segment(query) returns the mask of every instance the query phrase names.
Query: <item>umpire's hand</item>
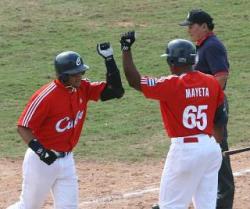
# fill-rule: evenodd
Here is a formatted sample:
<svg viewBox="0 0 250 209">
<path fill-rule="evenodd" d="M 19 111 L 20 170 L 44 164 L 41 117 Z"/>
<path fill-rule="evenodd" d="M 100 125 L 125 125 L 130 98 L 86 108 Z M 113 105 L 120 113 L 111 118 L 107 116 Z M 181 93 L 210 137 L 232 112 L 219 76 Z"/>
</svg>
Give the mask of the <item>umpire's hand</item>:
<svg viewBox="0 0 250 209">
<path fill-rule="evenodd" d="M 129 32 L 122 34 L 121 37 L 120 41 L 121 45 L 121 50 L 124 51 L 129 51 L 131 47 L 135 41 L 136 37 L 135 39 L 135 31 L 129 31 Z"/>
</svg>

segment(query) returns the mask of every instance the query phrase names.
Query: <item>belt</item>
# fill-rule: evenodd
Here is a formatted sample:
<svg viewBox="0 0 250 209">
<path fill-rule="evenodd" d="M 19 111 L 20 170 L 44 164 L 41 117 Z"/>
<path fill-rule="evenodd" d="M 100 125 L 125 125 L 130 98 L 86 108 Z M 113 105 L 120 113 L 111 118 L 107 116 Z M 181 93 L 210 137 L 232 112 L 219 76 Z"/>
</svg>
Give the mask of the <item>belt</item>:
<svg viewBox="0 0 250 209">
<path fill-rule="evenodd" d="M 71 153 L 72 152 L 58 152 L 53 150 L 54 153 L 56 154 L 57 158 L 63 158 Z"/>
<path fill-rule="evenodd" d="M 198 138 L 196 137 L 184 137 L 183 139 L 183 143 L 195 143 L 199 142 Z"/>
<path fill-rule="evenodd" d="M 199 142 L 199 138 L 195 136 L 188 136 L 186 137 L 181 137 L 171 138 L 171 141 L 174 143 L 197 143 Z"/>
</svg>

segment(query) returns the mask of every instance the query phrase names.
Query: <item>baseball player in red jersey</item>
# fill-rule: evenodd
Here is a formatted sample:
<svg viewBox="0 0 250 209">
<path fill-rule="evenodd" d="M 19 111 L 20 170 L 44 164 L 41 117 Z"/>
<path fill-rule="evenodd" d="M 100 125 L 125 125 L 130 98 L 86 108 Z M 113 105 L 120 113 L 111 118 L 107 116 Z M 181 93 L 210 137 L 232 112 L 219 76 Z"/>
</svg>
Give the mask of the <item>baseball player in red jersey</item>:
<svg viewBox="0 0 250 209">
<path fill-rule="evenodd" d="M 217 79 L 221 86 L 225 91 L 228 78 L 229 78 L 230 65 L 229 62 L 226 48 L 222 42 L 217 36 L 214 32 L 215 25 L 213 19 L 210 14 L 203 10 L 199 9 L 194 9 L 189 12 L 187 18 L 178 25 L 182 26 L 186 26 L 189 35 L 193 42 L 195 42 L 197 50 L 197 56 L 198 60 L 194 68 L 197 70 L 207 74 L 213 75 Z M 216 209 L 233 209 L 234 193 L 235 188 L 234 181 L 233 173 L 229 156 L 223 156 L 222 164 L 219 172 L 218 179 L 217 202 Z M 227 127 L 228 121 L 224 125 L 224 137 L 220 145 L 222 151 L 229 151 Z M 227 101 L 226 95 L 224 100 L 226 109 L 229 114 L 228 99 Z"/>
<path fill-rule="evenodd" d="M 104 101 L 116 98 L 121 98 L 124 94 L 119 71 L 116 65 L 113 55 L 113 50 L 109 43 L 102 43 L 97 45 L 97 51 L 105 60 L 107 71 L 106 78 L 106 82 L 91 82 L 86 79 L 82 79 L 82 76 L 88 68 L 79 54 L 72 51 L 63 52 L 57 55 L 55 59 L 55 66 L 57 79 L 47 84 L 34 93 L 21 115 L 18 121 L 18 131 L 23 140 L 29 145 L 25 155 L 23 165 L 23 176 L 22 191 L 19 201 L 7 209 L 40 209 L 45 201 L 47 195 L 51 190 L 53 197 L 55 209 L 78 209 L 78 184 L 74 160 L 72 152 L 79 139 L 86 115 L 88 102 L 101 100 Z"/>
<path fill-rule="evenodd" d="M 171 145 L 167 157 L 161 179 L 159 199 L 159 205 L 154 208 L 167 209 L 187 209 L 192 199 L 195 209 L 214 209 L 216 204 L 216 197 L 218 177 L 218 171 L 221 165 L 222 157 L 219 145 L 217 141 L 221 140 L 223 136 L 223 122 L 226 118 L 223 101 L 224 95 L 222 90 L 219 84 L 213 76 L 207 75 L 192 69 L 195 62 L 196 51 L 195 47 L 191 42 L 181 39 L 176 39 L 168 43 L 166 51 L 167 63 L 169 64 L 172 75 L 159 78 L 141 76 L 134 63 L 132 58 L 131 47 L 135 40 L 135 33 L 132 31 L 122 35 L 120 40 L 123 58 L 123 66 L 125 74 L 130 86 L 143 93 L 146 98 L 158 100 L 160 104 L 160 108 L 165 129 L 171 141 Z"/>
</svg>

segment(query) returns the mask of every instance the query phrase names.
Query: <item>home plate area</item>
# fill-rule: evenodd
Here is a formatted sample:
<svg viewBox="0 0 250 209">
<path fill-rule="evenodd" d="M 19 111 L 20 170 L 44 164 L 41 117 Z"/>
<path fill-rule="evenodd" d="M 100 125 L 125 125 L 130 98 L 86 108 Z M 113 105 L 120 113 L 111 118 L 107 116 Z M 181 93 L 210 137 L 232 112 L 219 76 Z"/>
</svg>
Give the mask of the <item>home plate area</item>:
<svg viewBox="0 0 250 209">
<path fill-rule="evenodd" d="M 146 161 L 138 163 L 110 162 L 84 161 L 76 158 L 76 164 L 79 181 L 79 209 L 151 209 L 151 206 L 158 201 L 159 185 L 162 170 L 164 164 L 164 160 L 160 161 Z M 21 174 L 22 159 L 11 159 L 5 158 L 1 160 L 0 170 L 1 174 L 0 179 L 0 208 L 5 208 L 18 200 L 21 190 L 22 172 Z M 250 209 L 250 205 L 249 201 L 250 197 L 250 152 L 245 152 L 230 156 L 235 179 L 235 183 L 236 187 L 235 194 L 234 209 Z M 53 209 L 53 201 L 50 194 L 43 208 L 44 209 Z"/>
</svg>

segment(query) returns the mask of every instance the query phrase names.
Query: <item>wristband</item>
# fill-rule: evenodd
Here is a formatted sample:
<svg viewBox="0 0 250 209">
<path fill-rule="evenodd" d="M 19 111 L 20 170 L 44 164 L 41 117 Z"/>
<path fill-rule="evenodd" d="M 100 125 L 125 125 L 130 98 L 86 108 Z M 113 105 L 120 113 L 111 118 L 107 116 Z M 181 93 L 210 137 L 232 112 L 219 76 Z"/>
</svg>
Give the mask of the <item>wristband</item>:
<svg viewBox="0 0 250 209">
<path fill-rule="evenodd" d="M 105 57 L 105 61 L 109 61 L 114 60 L 114 59 L 113 55 L 109 55 L 111 56 Z"/>
<path fill-rule="evenodd" d="M 114 59 L 112 55 L 112 58 L 108 60 L 107 58 L 105 61 L 105 63 L 108 75 L 109 74 L 111 74 L 115 72 L 119 72 L 118 68 Z"/>
<path fill-rule="evenodd" d="M 38 139 L 32 139 L 28 144 L 28 145 L 34 152 L 40 156 L 44 149 L 44 147 L 36 140 Z"/>
</svg>

